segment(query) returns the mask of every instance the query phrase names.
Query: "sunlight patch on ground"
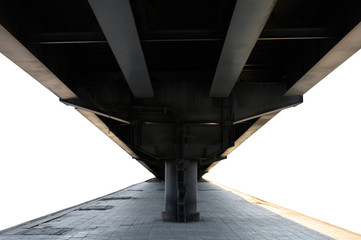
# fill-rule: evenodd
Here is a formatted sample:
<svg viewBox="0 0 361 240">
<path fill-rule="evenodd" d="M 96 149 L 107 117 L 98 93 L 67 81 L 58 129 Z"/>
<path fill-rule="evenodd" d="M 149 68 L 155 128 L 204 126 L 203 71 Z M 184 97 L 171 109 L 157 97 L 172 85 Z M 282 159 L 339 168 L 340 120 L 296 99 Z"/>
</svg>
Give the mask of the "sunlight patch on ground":
<svg viewBox="0 0 361 240">
<path fill-rule="evenodd" d="M 301 225 L 323 234 L 330 237 L 334 238 L 336 240 L 361 240 L 361 235 L 333 225 L 305 215 L 294 211 L 260 199 L 247 194 L 241 192 L 218 183 L 206 180 L 229 191 L 241 197 L 247 201 L 251 203 L 256 204 L 270 211 Z"/>
</svg>

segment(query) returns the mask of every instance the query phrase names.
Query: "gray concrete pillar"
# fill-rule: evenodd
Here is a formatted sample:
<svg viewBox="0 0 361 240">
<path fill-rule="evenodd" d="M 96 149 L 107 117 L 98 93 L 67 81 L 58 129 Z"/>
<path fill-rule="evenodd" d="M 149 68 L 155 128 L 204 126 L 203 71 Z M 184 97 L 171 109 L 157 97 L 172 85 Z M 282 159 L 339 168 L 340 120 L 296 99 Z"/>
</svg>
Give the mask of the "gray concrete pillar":
<svg viewBox="0 0 361 240">
<path fill-rule="evenodd" d="M 197 197 L 198 189 L 197 191 L 198 186 L 197 165 L 197 161 L 195 160 L 185 160 L 184 164 L 185 170 L 186 195 L 185 199 L 186 207 L 186 220 L 189 221 L 199 221 L 200 215 L 198 211 L 197 213 Z"/>
<path fill-rule="evenodd" d="M 163 221 L 177 221 L 178 219 L 177 212 L 178 214 L 178 197 L 177 178 L 176 161 L 166 161 L 165 164 L 165 210 L 162 214 Z M 199 221 L 199 212 L 197 212 L 197 161 L 185 160 L 184 163 L 184 174 L 186 187 L 185 201 L 186 221 Z"/>
<path fill-rule="evenodd" d="M 177 190 L 176 169 L 176 161 L 174 160 L 172 161 L 165 161 L 165 210 L 166 211 L 162 212 L 162 217 L 164 221 L 176 221 L 177 219 Z"/>
</svg>

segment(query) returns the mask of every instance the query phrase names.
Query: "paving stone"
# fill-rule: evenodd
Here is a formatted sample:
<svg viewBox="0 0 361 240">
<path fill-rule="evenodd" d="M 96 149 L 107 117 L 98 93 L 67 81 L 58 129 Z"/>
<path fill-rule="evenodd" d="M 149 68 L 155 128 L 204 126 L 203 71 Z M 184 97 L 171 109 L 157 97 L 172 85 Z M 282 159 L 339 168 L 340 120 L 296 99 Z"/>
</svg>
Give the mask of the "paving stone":
<svg viewBox="0 0 361 240">
<path fill-rule="evenodd" d="M 164 209 L 164 191 L 158 191 L 164 188 L 163 182 L 154 182 L 141 183 L 78 207 L 84 211 L 76 210 L 69 212 L 62 216 L 40 224 L 29 229 L 23 229 L 16 234 L 6 235 L 6 232 L 0 233 L 0 240 L 40 240 L 45 239 L 50 240 L 54 239 L 61 240 L 78 240 L 82 239 L 95 240 L 111 240 L 142 239 L 147 240 L 158 239 L 192 239 L 196 240 L 207 239 L 226 239 L 261 240 L 270 239 L 274 240 L 299 239 L 333 239 L 296 223 L 286 218 L 280 216 L 256 204 L 252 204 L 241 197 L 216 185 L 206 182 L 199 182 L 199 202 L 198 206 L 201 217 L 200 222 L 186 223 L 178 223 L 162 222 L 161 213 Z M 33 233 L 25 236 L 26 230 Z M 48 233 L 58 233 L 57 237 Z"/>
</svg>

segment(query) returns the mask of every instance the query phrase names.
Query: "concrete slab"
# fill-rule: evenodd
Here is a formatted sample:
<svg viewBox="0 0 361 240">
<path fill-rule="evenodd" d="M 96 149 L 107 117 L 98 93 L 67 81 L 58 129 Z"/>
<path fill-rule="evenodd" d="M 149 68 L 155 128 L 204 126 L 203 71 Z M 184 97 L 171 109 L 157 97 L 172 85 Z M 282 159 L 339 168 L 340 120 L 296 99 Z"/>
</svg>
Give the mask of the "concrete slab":
<svg viewBox="0 0 361 240">
<path fill-rule="evenodd" d="M 33 224 L 26 223 L 4 231 L 0 232 L 0 240 L 78 240 L 83 239 L 96 240 L 144 239 L 148 240 L 155 239 L 242 239 L 248 240 L 267 239 L 277 240 L 286 239 L 361 239 L 361 236 L 316 220 L 323 228 L 322 233 L 300 224 L 280 215 L 282 211 L 274 205 L 254 200 L 251 196 L 239 193 L 208 182 L 200 182 L 198 186 L 199 206 L 201 217 L 200 222 L 186 223 L 180 223 L 162 222 L 161 213 L 164 209 L 164 186 L 162 182 L 149 181 L 126 188 L 117 192 L 58 213 L 54 215 L 40 219 Z M 301 222 L 313 222 L 311 218 L 304 216 Z M 278 213 L 272 210 L 272 208 L 278 209 Z M 293 215 L 289 212 L 283 216 Z"/>
</svg>

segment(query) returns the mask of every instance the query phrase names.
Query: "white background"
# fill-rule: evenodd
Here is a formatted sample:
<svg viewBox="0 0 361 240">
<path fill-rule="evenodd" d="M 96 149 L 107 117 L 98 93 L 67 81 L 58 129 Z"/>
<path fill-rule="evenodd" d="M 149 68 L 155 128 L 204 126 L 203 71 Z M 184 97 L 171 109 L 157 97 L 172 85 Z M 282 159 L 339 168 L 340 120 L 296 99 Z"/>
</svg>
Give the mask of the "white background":
<svg viewBox="0 0 361 240">
<path fill-rule="evenodd" d="M 267 201 L 268 201 L 359 233 L 361 233 L 361 50 L 304 95 L 304 103 L 294 108 L 284 110 L 253 135 L 231 154 L 205 177 Z"/>
<path fill-rule="evenodd" d="M 360 189 L 361 177 L 361 155 L 360 151 L 361 121 L 360 93 L 361 87 L 361 51 L 305 95 L 303 104 L 280 113 L 213 169 L 206 177 L 260 198 L 340 226 L 361 233 L 361 193 Z M 0 54 L 0 230 L 37 217 L 116 191 L 129 185 L 152 177 L 152 175 L 74 109 L 64 105 L 50 92 Z"/>
</svg>

